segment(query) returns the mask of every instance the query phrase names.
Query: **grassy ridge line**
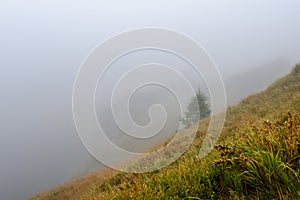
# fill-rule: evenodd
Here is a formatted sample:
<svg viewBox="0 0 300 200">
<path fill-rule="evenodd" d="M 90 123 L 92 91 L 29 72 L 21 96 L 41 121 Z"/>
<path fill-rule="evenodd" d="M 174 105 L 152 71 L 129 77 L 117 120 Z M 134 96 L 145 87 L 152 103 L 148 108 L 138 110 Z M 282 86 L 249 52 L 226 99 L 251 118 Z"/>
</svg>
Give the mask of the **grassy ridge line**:
<svg viewBox="0 0 300 200">
<path fill-rule="evenodd" d="M 168 167 L 155 172 L 142 174 L 132 174 L 118 173 L 106 179 L 90 179 L 86 182 L 76 182 L 68 186 L 63 186 L 53 191 L 37 197 L 34 199 L 155 199 L 181 199 L 186 198 L 193 199 L 250 199 L 254 198 L 269 199 L 275 198 L 279 199 L 296 198 L 299 187 L 299 150 L 297 146 L 299 142 L 300 123 L 298 110 L 300 110 L 300 66 L 298 63 L 290 74 L 278 80 L 266 90 L 258 94 L 252 95 L 240 102 L 237 106 L 229 107 L 223 132 L 218 145 L 210 155 L 201 160 L 197 156 L 203 137 L 207 129 L 208 119 L 203 120 L 200 124 L 196 139 L 188 151 L 178 160 Z M 134 179 L 133 185 L 129 181 L 130 177 Z M 77 189 L 80 184 L 82 188 Z M 293 144 L 291 149 L 289 144 Z"/>
</svg>

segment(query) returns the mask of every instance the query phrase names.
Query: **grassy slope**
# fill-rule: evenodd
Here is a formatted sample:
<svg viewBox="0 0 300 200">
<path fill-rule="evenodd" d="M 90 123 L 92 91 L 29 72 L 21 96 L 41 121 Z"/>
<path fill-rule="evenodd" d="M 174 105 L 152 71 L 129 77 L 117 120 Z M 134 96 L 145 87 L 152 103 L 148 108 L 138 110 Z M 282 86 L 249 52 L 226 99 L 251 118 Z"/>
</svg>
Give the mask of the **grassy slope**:
<svg viewBox="0 0 300 200">
<path fill-rule="evenodd" d="M 299 177 L 300 165 L 299 153 L 300 149 L 299 143 L 300 137 L 300 66 L 298 63 L 290 74 L 276 81 L 266 90 L 258 94 L 252 95 L 240 102 L 237 106 L 228 107 L 226 120 L 222 135 L 217 146 L 208 156 L 201 160 L 197 157 L 199 148 L 208 124 L 208 119 L 203 120 L 200 124 L 196 139 L 191 147 L 183 156 L 170 166 L 155 172 L 140 174 L 113 173 L 106 178 L 98 178 L 103 176 L 96 173 L 35 197 L 37 199 L 156 199 L 244 199 L 251 199 L 255 198 L 268 199 L 282 199 L 297 198 L 300 185 Z M 135 181 L 132 185 L 129 181 L 130 177 Z"/>
</svg>

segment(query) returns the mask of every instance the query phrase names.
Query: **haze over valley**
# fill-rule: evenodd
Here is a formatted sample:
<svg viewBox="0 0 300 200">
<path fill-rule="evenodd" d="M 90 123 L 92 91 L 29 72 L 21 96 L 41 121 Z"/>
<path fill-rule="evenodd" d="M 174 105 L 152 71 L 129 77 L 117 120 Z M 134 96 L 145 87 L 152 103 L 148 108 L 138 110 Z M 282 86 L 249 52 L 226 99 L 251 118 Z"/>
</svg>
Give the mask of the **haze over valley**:
<svg viewBox="0 0 300 200">
<path fill-rule="evenodd" d="M 177 31 L 190 37 L 204 47 L 220 71 L 226 90 L 228 105 L 234 105 L 249 95 L 261 91 L 278 78 L 289 73 L 293 65 L 299 61 L 300 43 L 300 27 L 296 19 L 300 19 L 300 1 L 251 1 L 237 2 L 232 0 L 220 1 L 159 1 L 143 2 L 135 0 L 105 2 L 107 1 L 37 1 L 33 0 L 17 1 L 0 1 L 0 23 L 1 27 L 0 48 L 0 90 L 1 94 L 0 109 L 1 130 L 0 135 L 0 200 L 25 199 L 31 196 L 101 168 L 106 167 L 90 155 L 79 139 L 73 119 L 72 106 L 73 85 L 78 71 L 84 60 L 95 47 L 109 38 L 124 31 L 146 27 L 156 27 Z M 143 87 L 135 93 L 129 103 L 129 107 L 132 118 L 138 125 L 145 125 L 151 121 L 147 112 L 153 104 L 162 104 L 168 114 L 166 125 L 158 135 L 147 140 L 136 139 L 131 141 L 115 124 L 110 107 L 110 95 L 115 84 L 121 76 L 133 67 L 145 63 L 161 63 L 171 66 L 188 79 L 195 90 L 199 88 L 209 97 L 209 92 L 204 78 L 194 72 L 190 64 L 171 54 L 149 50 L 134 52 L 112 64 L 105 77 L 99 84 L 95 93 L 95 106 L 98 119 L 112 141 L 117 145 L 129 151 L 140 152 L 162 141 L 181 128 L 180 122 L 180 111 L 176 97 L 167 89 L 157 86 Z M 176 77 L 169 77 L 158 74 L 148 74 L 165 79 L 174 86 L 181 84 Z M 118 161 L 122 158 L 110 158 Z"/>
</svg>

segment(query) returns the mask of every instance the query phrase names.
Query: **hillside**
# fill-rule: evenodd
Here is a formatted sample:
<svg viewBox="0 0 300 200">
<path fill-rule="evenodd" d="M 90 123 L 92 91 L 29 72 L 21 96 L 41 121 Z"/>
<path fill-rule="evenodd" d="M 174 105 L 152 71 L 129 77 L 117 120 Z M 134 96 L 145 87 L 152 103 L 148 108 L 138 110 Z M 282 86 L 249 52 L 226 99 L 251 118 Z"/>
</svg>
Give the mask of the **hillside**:
<svg viewBox="0 0 300 200">
<path fill-rule="evenodd" d="M 276 60 L 264 64 L 257 67 L 252 68 L 233 75 L 224 79 L 224 83 L 226 88 L 227 100 L 228 105 L 232 105 L 236 104 L 243 98 L 247 97 L 247 96 L 261 91 L 265 89 L 277 79 L 289 73 L 292 67 L 287 60 L 283 59 L 276 59 Z"/>
<path fill-rule="evenodd" d="M 109 171 L 104 179 L 103 173 L 98 172 L 72 182 L 35 197 L 32 199 L 165 199 L 295 199 L 299 198 L 300 184 L 299 174 L 300 168 L 300 64 L 297 64 L 288 75 L 279 79 L 264 91 L 250 96 L 243 100 L 237 105 L 228 108 L 225 125 L 220 139 L 214 150 L 201 161 L 197 155 L 206 130 L 209 119 L 201 120 L 195 141 L 184 155 L 174 163 L 166 168 L 150 173 L 138 174 L 120 173 Z"/>
</svg>

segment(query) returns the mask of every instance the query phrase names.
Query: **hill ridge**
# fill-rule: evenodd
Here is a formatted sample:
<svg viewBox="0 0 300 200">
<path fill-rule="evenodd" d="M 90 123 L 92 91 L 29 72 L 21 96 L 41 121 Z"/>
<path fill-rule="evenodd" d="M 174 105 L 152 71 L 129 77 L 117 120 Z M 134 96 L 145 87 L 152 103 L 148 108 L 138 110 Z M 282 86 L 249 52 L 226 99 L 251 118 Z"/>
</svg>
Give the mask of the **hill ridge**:
<svg viewBox="0 0 300 200">
<path fill-rule="evenodd" d="M 95 174 L 67 185 L 37 196 L 32 199 L 169 199 L 251 199 L 255 198 L 268 199 L 292 199 L 299 198 L 300 183 L 299 179 L 300 163 L 300 64 L 296 64 L 290 73 L 274 82 L 265 90 L 259 93 L 251 95 L 241 101 L 238 105 L 228 107 L 226 119 L 222 135 L 214 149 L 208 156 L 201 160 L 198 156 L 198 151 L 206 131 L 209 119 L 205 119 L 200 122 L 197 138 L 186 153 L 174 163 L 166 168 L 154 172 L 142 174 L 132 174 L 115 172 L 109 177 L 101 179 Z"/>
</svg>

